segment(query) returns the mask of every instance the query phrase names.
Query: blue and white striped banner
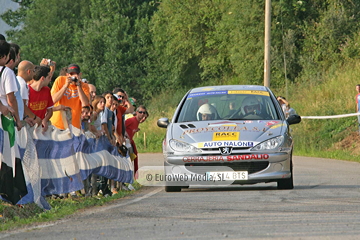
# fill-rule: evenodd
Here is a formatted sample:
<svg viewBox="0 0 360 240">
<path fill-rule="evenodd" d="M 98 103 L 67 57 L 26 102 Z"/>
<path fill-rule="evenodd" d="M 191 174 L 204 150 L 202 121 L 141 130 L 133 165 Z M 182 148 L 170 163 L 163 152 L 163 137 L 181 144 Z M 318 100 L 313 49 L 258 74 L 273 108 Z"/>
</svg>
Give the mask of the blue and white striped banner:
<svg viewBox="0 0 360 240">
<path fill-rule="evenodd" d="M 52 126 L 43 134 L 41 128 L 25 126 L 19 133 L 18 141 L 21 155 L 23 160 L 25 175 L 27 181 L 29 194 L 20 200 L 19 204 L 23 204 L 31 202 L 36 202 L 39 206 L 43 200 L 43 196 L 54 194 L 59 194 L 73 192 L 84 188 L 82 180 L 88 178 L 90 174 L 94 174 L 108 178 L 117 181 L 127 183 L 133 183 L 133 165 L 129 156 L 125 157 L 121 156 L 115 147 L 111 145 L 104 135 L 98 139 L 83 134 L 80 130 L 70 126 L 71 129 L 64 130 L 60 130 Z M 36 185 L 40 185 L 40 190 Z"/>
</svg>

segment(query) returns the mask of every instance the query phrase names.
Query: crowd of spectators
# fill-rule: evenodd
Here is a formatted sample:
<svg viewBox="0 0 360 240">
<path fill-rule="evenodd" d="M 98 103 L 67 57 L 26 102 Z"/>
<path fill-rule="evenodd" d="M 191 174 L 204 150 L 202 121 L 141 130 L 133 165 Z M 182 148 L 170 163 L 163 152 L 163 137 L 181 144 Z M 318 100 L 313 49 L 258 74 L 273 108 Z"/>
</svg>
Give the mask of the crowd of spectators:
<svg viewBox="0 0 360 240">
<path fill-rule="evenodd" d="M 73 64 L 63 67 L 50 88 L 50 84 L 56 69 L 56 62 L 49 59 L 42 59 L 38 66 L 27 60 L 21 61 L 20 47 L 13 43 L 8 43 L 0 33 L 0 111 L 2 115 L 12 117 L 18 130 L 25 125 L 41 127 L 45 133 L 50 124 L 56 128 L 64 130 L 71 126 L 91 134 L 95 139 L 105 135 L 111 145 L 125 156 L 128 154 L 126 144 L 132 148 L 134 154 L 134 173 L 136 173 L 138 166 L 137 150 L 133 138 L 134 134 L 139 130 L 139 124 L 145 121 L 149 114 L 144 105 L 136 106 L 136 100 L 128 96 L 127 92 L 119 86 L 112 90 L 99 94 L 96 89 L 94 82 L 82 78 L 82 73 L 79 65 Z M 131 190 L 132 186 L 110 180 L 94 174 L 84 181 L 84 188 L 81 192 L 87 196 L 100 195 L 106 196 L 116 194 L 120 189 Z M 73 192 L 69 195 L 76 196 L 81 193 Z M 131 113 L 131 118 L 124 117 Z M 17 66 L 17 77 L 14 71 Z"/>
</svg>

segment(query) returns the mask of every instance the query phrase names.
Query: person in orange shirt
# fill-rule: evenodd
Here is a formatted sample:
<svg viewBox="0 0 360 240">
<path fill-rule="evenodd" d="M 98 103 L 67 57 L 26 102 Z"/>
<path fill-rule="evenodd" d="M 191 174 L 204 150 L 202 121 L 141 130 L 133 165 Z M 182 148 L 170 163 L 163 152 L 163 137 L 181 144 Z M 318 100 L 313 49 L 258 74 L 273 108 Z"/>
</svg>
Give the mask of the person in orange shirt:
<svg viewBox="0 0 360 240">
<path fill-rule="evenodd" d="M 81 111 L 83 106 L 88 106 L 90 102 L 89 103 L 90 96 L 88 84 L 81 81 L 82 74 L 78 65 L 74 64 L 70 64 L 67 68 L 66 76 L 59 76 L 55 81 L 52 87 L 51 92 L 54 104 L 55 107 L 61 105 L 62 105 L 71 109 L 72 119 L 71 125 L 81 130 Z M 61 111 L 54 111 L 51 119 L 50 120 L 54 126 L 60 129 L 65 129 L 64 121 L 68 121 L 65 119 L 63 119 L 64 116 Z"/>
</svg>

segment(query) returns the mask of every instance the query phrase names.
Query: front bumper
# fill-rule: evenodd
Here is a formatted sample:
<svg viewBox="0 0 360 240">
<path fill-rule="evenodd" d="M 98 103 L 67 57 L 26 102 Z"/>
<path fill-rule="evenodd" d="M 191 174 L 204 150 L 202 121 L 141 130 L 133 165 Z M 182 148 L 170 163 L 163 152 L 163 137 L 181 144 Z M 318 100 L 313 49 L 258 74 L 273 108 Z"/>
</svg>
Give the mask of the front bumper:
<svg viewBox="0 0 360 240">
<path fill-rule="evenodd" d="M 190 156 L 170 155 L 166 155 L 164 164 L 165 168 L 165 174 L 168 176 L 174 176 L 180 174 L 186 174 L 189 176 L 195 176 L 192 178 L 197 179 L 197 175 L 203 180 L 205 179 L 200 176 L 205 176 L 207 172 L 235 172 L 244 171 L 248 172 L 248 180 L 237 180 L 225 183 L 225 185 L 236 184 L 251 184 L 265 182 L 272 182 L 291 177 L 291 154 L 284 152 L 278 152 L 276 153 L 261 153 L 240 154 L 225 156 Z M 189 186 L 195 183 L 192 181 L 184 181 L 175 185 Z M 208 185 L 211 183 L 200 182 L 202 183 L 197 182 L 196 185 Z M 221 185 L 221 182 L 218 183 L 212 182 L 212 184 Z"/>
</svg>

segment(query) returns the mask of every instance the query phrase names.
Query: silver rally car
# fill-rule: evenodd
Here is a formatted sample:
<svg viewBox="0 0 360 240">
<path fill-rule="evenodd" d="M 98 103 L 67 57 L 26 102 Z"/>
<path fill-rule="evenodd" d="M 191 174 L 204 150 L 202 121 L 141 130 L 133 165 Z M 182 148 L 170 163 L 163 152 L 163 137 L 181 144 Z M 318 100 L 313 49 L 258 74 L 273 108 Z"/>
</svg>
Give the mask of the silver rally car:
<svg viewBox="0 0 360 240">
<path fill-rule="evenodd" d="M 166 118 L 159 119 L 157 123 L 159 127 L 167 128 L 166 136 L 163 142 L 163 147 L 166 185 L 164 189 L 168 192 L 180 191 L 184 188 L 191 186 L 205 187 L 210 186 L 224 186 L 232 184 L 253 184 L 263 182 L 277 182 L 278 189 L 293 189 L 293 166 L 292 162 L 293 140 L 290 132 L 289 125 L 299 123 L 302 119 L 297 115 L 291 115 L 286 119 L 281 107 L 270 89 L 264 86 L 246 85 L 224 85 L 222 86 L 211 86 L 195 88 L 188 91 L 179 104 L 174 114 L 171 122 Z"/>
</svg>

